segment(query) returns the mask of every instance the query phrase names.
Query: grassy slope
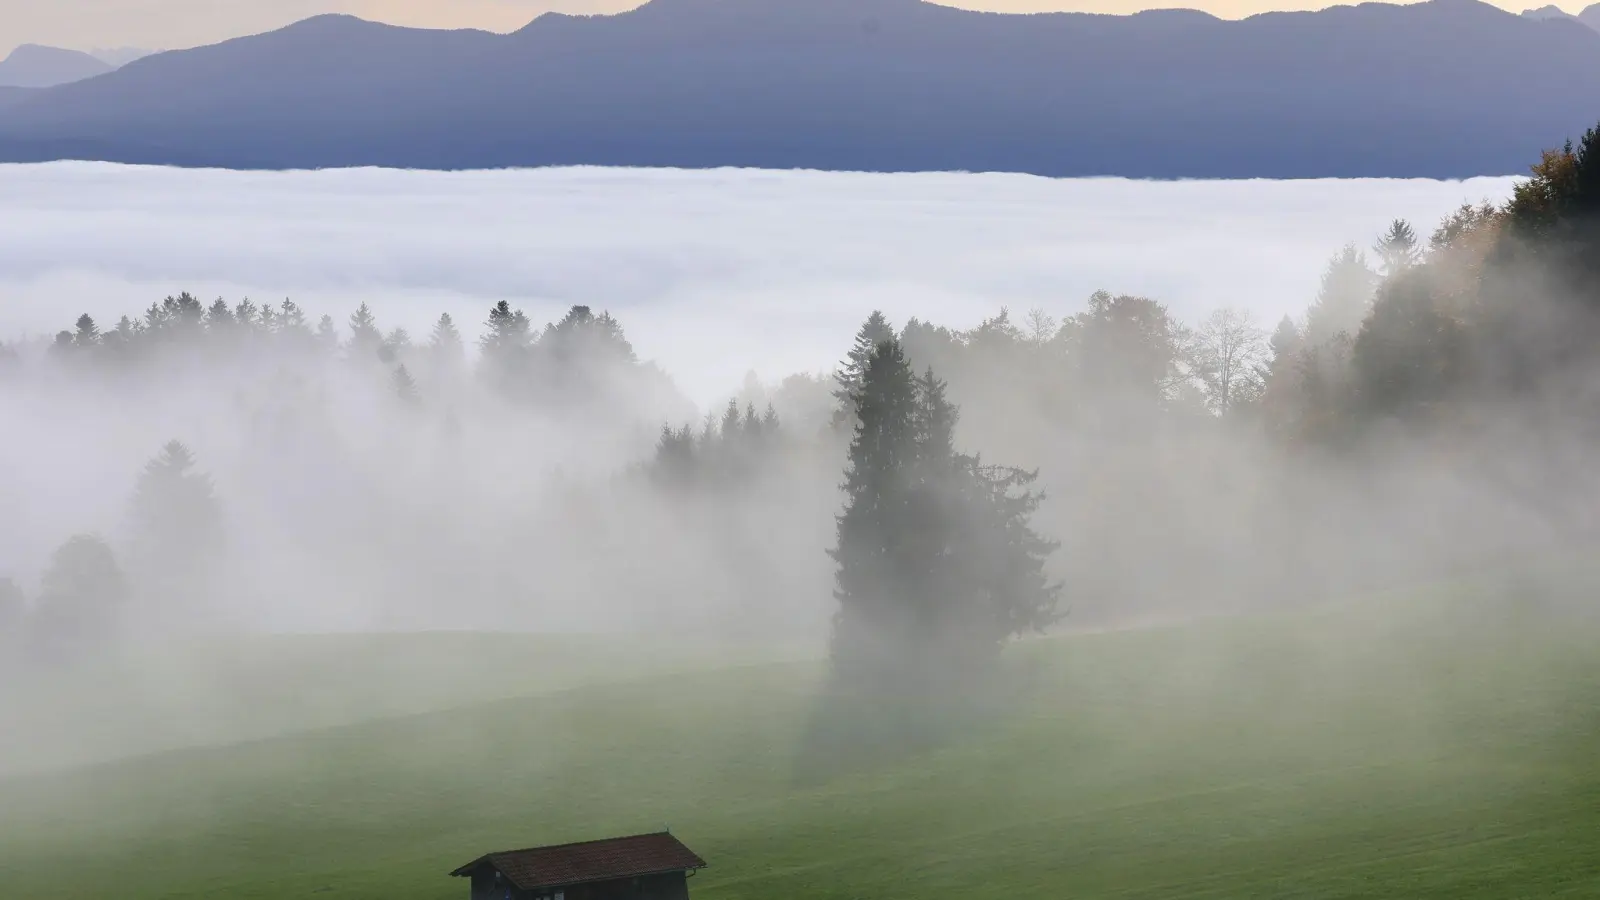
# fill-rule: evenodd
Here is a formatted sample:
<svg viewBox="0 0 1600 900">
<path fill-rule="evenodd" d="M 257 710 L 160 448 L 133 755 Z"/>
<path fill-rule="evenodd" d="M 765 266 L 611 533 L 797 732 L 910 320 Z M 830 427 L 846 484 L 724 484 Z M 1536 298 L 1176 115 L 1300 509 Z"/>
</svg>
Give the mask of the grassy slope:
<svg viewBox="0 0 1600 900">
<path fill-rule="evenodd" d="M 510 634 L 435 633 L 263 637 L 211 645 L 150 647 L 121 659 L 104 659 L 84 669 L 56 673 L 44 690 L 34 679 L 0 678 L 0 775 L 100 762 L 163 750 L 252 740 L 378 718 L 443 710 L 477 702 L 546 693 L 578 686 L 799 654 L 779 647 L 739 648 L 634 639 Z"/>
<path fill-rule="evenodd" d="M 1593 628 L 1459 602 L 1447 611 L 1431 605 L 1402 617 L 1343 611 L 1034 642 L 1012 654 L 1033 682 L 1026 698 L 940 748 L 815 788 L 796 788 L 791 775 L 817 675 L 807 664 L 775 664 L 657 677 L 311 732 L 241 746 L 176 752 L 61 775 L 0 783 L 0 897 L 56 897 L 69 870 L 73 897 L 315 897 L 462 898 L 466 886 L 443 873 L 485 849 L 654 829 L 666 823 L 713 863 L 691 883 L 697 898 L 1089 897 L 1402 897 L 1475 898 L 1600 896 L 1600 659 Z"/>
</svg>

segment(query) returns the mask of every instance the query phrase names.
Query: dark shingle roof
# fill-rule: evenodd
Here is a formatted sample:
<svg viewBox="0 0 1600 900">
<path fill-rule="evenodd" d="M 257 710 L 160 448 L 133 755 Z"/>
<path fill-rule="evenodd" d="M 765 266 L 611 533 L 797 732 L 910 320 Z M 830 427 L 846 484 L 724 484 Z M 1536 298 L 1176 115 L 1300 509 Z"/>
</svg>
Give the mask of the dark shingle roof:
<svg viewBox="0 0 1600 900">
<path fill-rule="evenodd" d="M 467 876 L 484 864 L 491 865 L 522 891 L 704 868 L 705 862 L 669 833 L 658 833 L 488 854 L 453 871 L 451 876 Z"/>
</svg>

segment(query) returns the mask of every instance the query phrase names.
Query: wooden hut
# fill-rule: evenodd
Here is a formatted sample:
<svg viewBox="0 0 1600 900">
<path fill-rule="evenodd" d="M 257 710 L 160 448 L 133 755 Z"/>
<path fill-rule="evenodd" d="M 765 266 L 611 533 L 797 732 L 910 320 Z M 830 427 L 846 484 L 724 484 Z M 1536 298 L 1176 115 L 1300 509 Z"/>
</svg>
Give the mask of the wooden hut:
<svg viewBox="0 0 1600 900">
<path fill-rule="evenodd" d="M 688 878 L 707 864 L 672 835 L 664 832 L 577 843 L 490 853 L 452 871 L 451 876 L 471 879 L 471 900 L 688 900 Z"/>
</svg>

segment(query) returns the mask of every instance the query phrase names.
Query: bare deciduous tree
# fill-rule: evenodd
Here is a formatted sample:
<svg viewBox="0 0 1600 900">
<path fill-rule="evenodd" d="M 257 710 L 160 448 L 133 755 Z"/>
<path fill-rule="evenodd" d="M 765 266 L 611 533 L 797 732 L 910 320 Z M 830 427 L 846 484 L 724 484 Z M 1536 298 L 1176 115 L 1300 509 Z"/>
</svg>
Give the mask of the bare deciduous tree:
<svg viewBox="0 0 1600 900">
<path fill-rule="evenodd" d="M 1264 368 L 1271 354 L 1266 332 L 1255 325 L 1249 312 L 1225 306 L 1215 311 L 1188 335 L 1188 359 L 1192 376 L 1204 386 L 1209 407 L 1217 415 L 1226 415 L 1240 405 L 1258 398 L 1264 385 Z"/>
</svg>

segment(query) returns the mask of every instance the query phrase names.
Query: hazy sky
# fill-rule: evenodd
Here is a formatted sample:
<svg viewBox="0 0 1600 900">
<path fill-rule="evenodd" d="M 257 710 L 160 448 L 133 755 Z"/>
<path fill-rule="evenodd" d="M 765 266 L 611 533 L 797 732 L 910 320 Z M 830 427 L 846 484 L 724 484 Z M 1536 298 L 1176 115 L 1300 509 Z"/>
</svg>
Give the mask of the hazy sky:
<svg viewBox="0 0 1600 900">
<path fill-rule="evenodd" d="M 86 49 L 129 46 L 166 49 L 210 43 L 230 37 L 269 30 L 312 15 L 328 12 L 344 12 L 391 23 L 431 27 L 473 27 L 504 31 L 517 29 L 544 11 L 612 12 L 639 5 L 639 0 L 0 0 L 0 53 L 27 42 Z M 1229 18 L 1277 8 L 1314 8 L 1330 4 L 1316 0 L 1177 0 L 1169 3 L 1140 0 L 951 0 L 951 4 L 1001 11 L 1024 12 L 1063 9 L 1100 12 L 1125 13 L 1153 6 L 1195 6 Z M 1499 4 L 1521 10 L 1515 0 Z M 1561 4 L 1576 11 L 1581 2 Z"/>
</svg>

